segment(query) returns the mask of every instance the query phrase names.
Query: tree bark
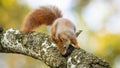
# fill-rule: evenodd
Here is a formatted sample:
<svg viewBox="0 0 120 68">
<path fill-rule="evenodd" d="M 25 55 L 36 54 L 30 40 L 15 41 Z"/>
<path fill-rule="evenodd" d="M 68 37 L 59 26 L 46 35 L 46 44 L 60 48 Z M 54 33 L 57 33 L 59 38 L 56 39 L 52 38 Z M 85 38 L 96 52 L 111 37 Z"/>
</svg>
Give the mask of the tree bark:
<svg viewBox="0 0 120 68">
<path fill-rule="evenodd" d="M 61 56 L 60 52 L 57 50 L 56 45 L 49 37 L 50 36 L 44 33 L 40 33 L 32 32 L 27 34 L 23 34 L 18 30 L 8 29 L 10 30 L 4 31 L 0 31 L 0 52 L 3 53 L 13 53 L 20 54 L 32 57 L 33 58 L 37 59 L 44 62 L 44 63 L 52 68 L 110 68 L 110 67 L 109 63 L 102 59 L 97 57 L 90 53 L 89 53 L 82 49 L 81 48 L 75 49 L 74 50 L 71 54 L 71 55 L 65 58 Z"/>
</svg>

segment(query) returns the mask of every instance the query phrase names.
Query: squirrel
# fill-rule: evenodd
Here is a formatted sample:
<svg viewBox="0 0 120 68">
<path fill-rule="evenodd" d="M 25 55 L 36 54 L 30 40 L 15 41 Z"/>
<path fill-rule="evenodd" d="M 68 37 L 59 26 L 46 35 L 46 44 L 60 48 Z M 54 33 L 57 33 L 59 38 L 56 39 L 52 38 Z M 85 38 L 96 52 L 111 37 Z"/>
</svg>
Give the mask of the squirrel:
<svg viewBox="0 0 120 68">
<path fill-rule="evenodd" d="M 34 29 L 44 24 L 45 25 L 51 25 L 50 33 L 50 37 L 56 44 L 58 49 L 62 55 L 62 56 L 66 57 L 71 54 L 72 50 L 73 52 L 74 47 L 77 48 L 79 47 L 78 44 L 76 37 L 76 29 L 74 24 L 71 24 L 73 23 L 69 20 L 64 18 L 62 18 L 62 16 L 61 12 L 57 7 L 49 5 L 47 6 L 42 6 L 37 9 L 32 10 L 30 13 L 29 12 L 27 16 L 26 16 L 21 29 L 22 33 L 26 33 L 30 32 Z"/>
</svg>

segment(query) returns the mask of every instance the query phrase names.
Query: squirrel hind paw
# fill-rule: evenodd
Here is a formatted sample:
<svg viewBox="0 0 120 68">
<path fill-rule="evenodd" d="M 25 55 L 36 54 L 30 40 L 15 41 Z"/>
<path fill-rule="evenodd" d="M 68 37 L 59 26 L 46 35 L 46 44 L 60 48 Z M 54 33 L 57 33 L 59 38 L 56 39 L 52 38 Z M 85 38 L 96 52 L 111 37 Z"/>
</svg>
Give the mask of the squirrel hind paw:
<svg viewBox="0 0 120 68">
<path fill-rule="evenodd" d="M 71 45 L 73 44 L 69 44 L 69 46 L 65 54 L 61 56 L 66 57 L 67 57 L 71 54 L 74 49 L 75 48 Z"/>
</svg>

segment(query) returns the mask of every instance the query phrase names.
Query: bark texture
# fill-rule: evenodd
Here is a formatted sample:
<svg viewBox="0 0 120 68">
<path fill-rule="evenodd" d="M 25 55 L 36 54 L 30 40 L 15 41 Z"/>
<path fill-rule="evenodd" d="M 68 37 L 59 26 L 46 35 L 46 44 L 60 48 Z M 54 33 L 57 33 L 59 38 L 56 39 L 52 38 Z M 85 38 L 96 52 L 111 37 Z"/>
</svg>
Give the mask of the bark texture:
<svg viewBox="0 0 120 68">
<path fill-rule="evenodd" d="M 25 55 L 29 56 L 44 62 L 44 63 L 52 68 L 110 68 L 110 67 L 109 63 L 102 59 L 97 57 L 92 54 L 87 52 L 84 50 L 80 48 L 79 49 L 75 49 L 70 56 L 66 57 L 67 58 L 62 57 L 58 50 L 57 51 L 56 45 L 51 39 L 50 41 L 49 35 L 48 35 L 44 33 L 40 33 L 32 32 L 27 34 L 23 34 L 18 30 L 9 29 L 9 30 L 1 32 L 3 31 L 0 28 L 0 52 L 3 53 L 13 53 Z"/>
</svg>

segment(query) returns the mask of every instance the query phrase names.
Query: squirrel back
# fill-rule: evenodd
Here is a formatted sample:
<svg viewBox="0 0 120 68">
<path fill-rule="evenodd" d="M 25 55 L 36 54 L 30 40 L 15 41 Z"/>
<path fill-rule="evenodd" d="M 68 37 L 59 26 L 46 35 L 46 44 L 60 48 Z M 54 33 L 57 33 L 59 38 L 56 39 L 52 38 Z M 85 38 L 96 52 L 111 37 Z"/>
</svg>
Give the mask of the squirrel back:
<svg viewBox="0 0 120 68">
<path fill-rule="evenodd" d="M 73 23 L 69 20 L 64 18 L 62 18 L 62 16 L 61 12 L 57 7 L 48 5 L 49 6 L 42 6 L 37 9 L 35 9 L 29 13 L 28 14 L 25 18 L 23 25 L 21 29 L 22 33 L 26 33 L 30 32 L 34 29 L 40 26 L 41 25 L 52 25 L 51 27 L 50 36 L 52 40 L 56 43 L 58 49 L 63 56 L 66 57 L 71 54 L 71 53 L 74 49 L 74 47 L 77 48 L 79 47 L 78 44 L 76 37 L 76 28 Z"/>
<path fill-rule="evenodd" d="M 37 9 L 35 9 L 28 13 L 28 14 L 25 18 L 23 25 L 21 29 L 22 33 L 26 33 L 30 32 L 35 28 L 39 27 L 39 26 L 44 24 L 45 25 L 52 25 L 54 20 L 56 20 L 58 18 L 62 17 L 61 11 L 56 7 L 54 6 L 49 5 L 47 6 L 42 6 Z"/>
</svg>

